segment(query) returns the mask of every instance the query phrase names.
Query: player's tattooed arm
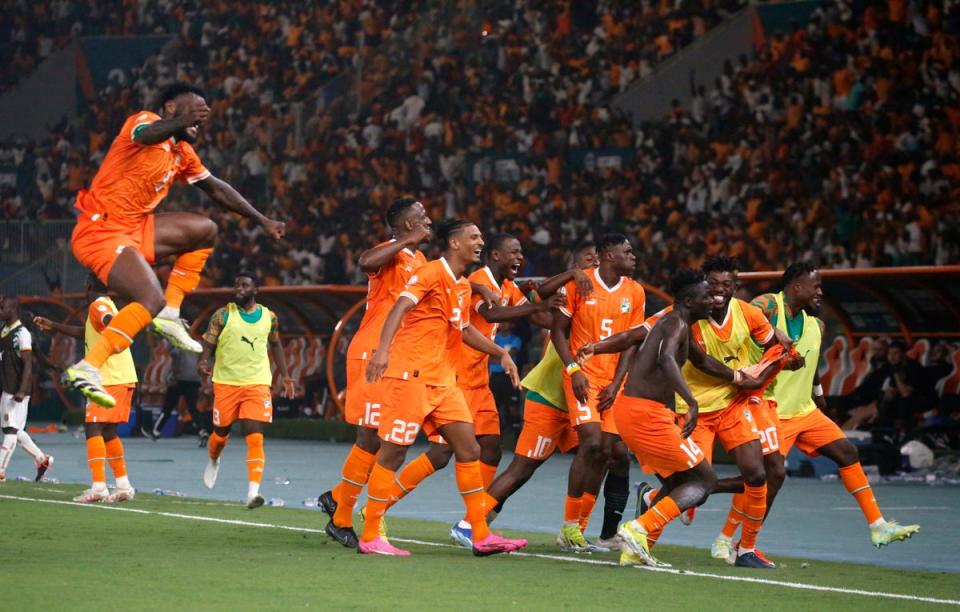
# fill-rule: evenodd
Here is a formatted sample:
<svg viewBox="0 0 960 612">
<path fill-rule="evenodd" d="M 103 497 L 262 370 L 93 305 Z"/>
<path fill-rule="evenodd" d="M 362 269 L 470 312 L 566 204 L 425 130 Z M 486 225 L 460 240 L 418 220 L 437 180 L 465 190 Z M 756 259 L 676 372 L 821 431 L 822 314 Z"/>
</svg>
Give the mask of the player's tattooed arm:
<svg viewBox="0 0 960 612">
<path fill-rule="evenodd" d="M 365 373 L 367 381 L 372 383 L 381 379 L 388 366 L 389 351 L 395 336 L 399 329 L 406 314 L 417 304 L 412 298 L 401 295 L 389 312 L 381 330 L 380 342 L 369 362 Z"/>
<path fill-rule="evenodd" d="M 272 238 L 279 239 L 283 237 L 286 228 L 284 222 L 271 219 L 262 214 L 228 183 L 211 175 L 207 178 L 193 183 L 205 192 L 211 199 L 224 208 L 240 215 L 257 221 Z"/>
</svg>

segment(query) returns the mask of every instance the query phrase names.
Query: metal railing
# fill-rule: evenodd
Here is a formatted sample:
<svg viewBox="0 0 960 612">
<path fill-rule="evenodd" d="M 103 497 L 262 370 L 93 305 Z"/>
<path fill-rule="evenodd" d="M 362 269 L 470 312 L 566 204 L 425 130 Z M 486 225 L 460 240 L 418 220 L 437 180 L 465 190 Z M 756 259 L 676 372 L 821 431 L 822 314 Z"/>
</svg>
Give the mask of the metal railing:
<svg viewBox="0 0 960 612">
<path fill-rule="evenodd" d="M 0 221 L 0 292 L 15 295 L 46 295 L 63 291 L 83 291 L 87 271 L 74 259 L 69 247 L 71 234 L 75 222 L 71 220 L 57 221 Z"/>
</svg>

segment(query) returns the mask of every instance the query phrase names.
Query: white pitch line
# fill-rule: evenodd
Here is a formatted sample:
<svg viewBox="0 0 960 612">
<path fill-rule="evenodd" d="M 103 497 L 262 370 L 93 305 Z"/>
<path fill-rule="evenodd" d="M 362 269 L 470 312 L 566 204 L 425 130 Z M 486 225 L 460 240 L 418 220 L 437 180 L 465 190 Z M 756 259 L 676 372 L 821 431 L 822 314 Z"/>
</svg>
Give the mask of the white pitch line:
<svg viewBox="0 0 960 612">
<path fill-rule="evenodd" d="M 952 508 L 944 506 L 884 506 L 883 511 L 943 511 L 952 510 Z M 830 511 L 861 511 L 861 508 L 857 507 L 833 507 Z"/>
<path fill-rule="evenodd" d="M 836 593 L 840 594 L 960 606 L 960 600 L 928 597 L 895 593 L 891 593 L 791 582 L 744 576 L 724 575 L 671 568 L 633 567 L 637 569 L 661 573 L 767 585 L 793 589 Z M 200 516 L 110 505 L 86 504 L 71 501 L 36 498 L 8 495 L 0 495 L 0 499 L 42 503 L 124 512 L 223 524 L 321 534 L 324 530 L 318 529 L 213 517 Z M 514 552 L 510 556 L 546 559 L 548 560 L 606 566 L 620 566 L 616 562 L 538 553 Z M 455 545 L 426 541 L 391 537 L 392 541 L 441 548 L 463 548 Z"/>
</svg>

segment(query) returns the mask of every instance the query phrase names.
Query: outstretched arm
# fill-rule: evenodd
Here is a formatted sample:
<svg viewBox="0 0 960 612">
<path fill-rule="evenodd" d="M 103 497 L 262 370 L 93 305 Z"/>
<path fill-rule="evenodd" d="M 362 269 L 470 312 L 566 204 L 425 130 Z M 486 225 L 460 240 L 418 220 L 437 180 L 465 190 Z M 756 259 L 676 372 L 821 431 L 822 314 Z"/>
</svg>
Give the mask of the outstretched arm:
<svg viewBox="0 0 960 612">
<path fill-rule="evenodd" d="M 69 325 L 56 322 L 41 316 L 35 316 L 33 322 L 41 331 L 48 332 L 57 332 L 78 339 L 84 339 L 84 328 L 81 326 Z"/>
<path fill-rule="evenodd" d="M 620 332 L 598 342 L 585 345 L 578 352 L 577 359 L 582 360 L 586 359 L 595 354 L 617 353 L 625 351 L 630 348 L 638 346 L 643 343 L 649 331 L 644 325 L 638 327 Z"/>
<path fill-rule="evenodd" d="M 536 303 L 529 302 L 525 304 L 514 306 L 497 306 L 489 307 L 484 303 L 480 305 L 478 312 L 488 323 L 496 323 L 518 319 L 541 313 L 549 313 L 550 310 L 558 308 L 564 304 L 564 299 L 558 295 L 552 295 L 546 300 Z"/>
<path fill-rule="evenodd" d="M 269 235 L 275 239 L 282 238 L 285 232 L 285 223 L 270 219 L 262 214 L 228 183 L 214 176 L 210 176 L 193 184 L 197 186 L 219 205 L 228 210 L 239 214 L 245 217 L 253 219 L 259 223 Z"/>
<path fill-rule="evenodd" d="M 411 298 L 401 295 L 397 300 L 388 314 L 381 331 L 380 342 L 369 363 L 366 370 L 366 377 L 368 382 L 375 382 L 379 380 L 387 368 L 390 348 L 394 338 L 399 329 L 404 317 L 417 304 Z"/>
<path fill-rule="evenodd" d="M 689 353 L 688 357 L 691 363 L 698 369 L 705 373 L 725 381 L 737 384 L 740 379 L 738 373 L 731 369 L 715 358 L 709 355 L 702 349 L 697 341 L 691 336 L 689 340 Z"/>
</svg>

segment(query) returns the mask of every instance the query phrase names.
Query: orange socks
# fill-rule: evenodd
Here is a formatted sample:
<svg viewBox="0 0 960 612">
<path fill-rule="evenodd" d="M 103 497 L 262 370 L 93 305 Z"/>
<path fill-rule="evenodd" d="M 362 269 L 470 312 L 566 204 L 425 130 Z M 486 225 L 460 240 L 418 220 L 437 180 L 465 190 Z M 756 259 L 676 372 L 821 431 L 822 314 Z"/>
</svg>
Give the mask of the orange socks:
<svg viewBox="0 0 960 612">
<path fill-rule="evenodd" d="M 228 441 L 228 436 L 222 436 L 214 431 L 210 436 L 208 442 L 208 452 L 209 456 L 213 461 L 219 458 Z"/>
<path fill-rule="evenodd" d="M 165 292 L 166 305 L 175 309 L 179 309 L 186 296 L 196 288 L 199 282 L 201 272 L 206 260 L 212 252 L 212 247 L 184 253 L 178 257 L 170 274 Z"/>
<path fill-rule="evenodd" d="M 584 493 L 581 498 L 579 515 L 578 520 L 581 532 L 585 532 L 597 498 L 595 494 Z"/>
<path fill-rule="evenodd" d="M 480 462 L 480 469 L 483 480 L 484 490 L 488 489 L 490 485 L 493 481 L 496 475 L 498 467 L 494 465 L 490 465 L 482 462 Z"/>
<path fill-rule="evenodd" d="M 766 512 L 766 504 L 767 486 L 765 482 L 762 486 L 755 487 L 744 484 L 745 503 L 743 507 L 744 514 L 742 518 L 742 532 L 739 549 L 741 554 L 755 549 L 757 537 L 761 529 Z"/>
<path fill-rule="evenodd" d="M 648 534 L 661 531 L 667 524 L 679 516 L 681 511 L 677 505 L 671 497 L 667 496 L 660 501 L 637 519 L 640 524 Z"/>
<path fill-rule="evenodd" d="M 490 533 L 486 519 L 487 507 L 485 503 L 485 494 L 479 460 L 471 462 L 456 462 L 455 468 L 457 485 L 466 506 L 466 519 L 472 527 L 472 538 L 474 542 L 485 539 Z"/>
<path fill-rule="evenodd" d="M 372 469 L 368 485 L 368 492 L 364 525 L 361 538 L 365 542 L 369 542 L 379 537 L 380 522 L 388 507 L 390 491 L 394 481 L 396 473 L 385 468 L 376 462 Z"/>
<path fill-rule="evenodd" d="M 114 477 L 118 479 L 127 476 L 127 471 L 125 465 L 124 448 L 119 436 L 105 442 L 105 455 L 113 473 Z"/>
<path fill-rule="evenodd" d="M 92 481 L 95 488 L 105 488 L 106 484 L 106 474 L 105 465 L 107 454 L 106 447 L 102 436 L 94 436 L 86 440 L 88 464 L 92 474 Z M 102 487 L 97 487 L 97 485 L 102 485 Z"/>
<path fill-rule="evenodd" d="M 663 529 L 661 529 L 650 532 L 648 532 L 647 537 L 648 547 L 651 548 L 656 544 L 659 538 L 662 533 Z"/>
<path fill-rule="evenodd" d="M 352 527 L 352 513 L 358 497 L 363 487 L 368 481 L 374 464 L 376 460 L 376 456 L 354 445 L 351 450 L 342 468 L 342 480 L 338 486 L 337 509 L 333 517 L 334 526 L 342 527 Z"/>
<path fill-rule="evenodd" d="M 433 465 L 430 461 L 426 453 L 422 453 L 397 473 L 393 481 L 387 496 L 388 502 L 388 506 L 391 506 L 410 493 L 425 479 L 431 475 L 436 471 Z"/>
<path fill-rule="evenodd" d="M 249 482 L 261 483 L 265 464 L 264 441 L 263 433 L 253 433 L 246 436 L 246 440 L 248 449 L 247 456 L 247 473 Z"/>
<path fill-rule="evenodd" d="M 721 534 L 728 539 L 732 539 L 737 529 L 741 524 L 745 515 L 746 499 L 745 493 L 738 493 L 733 495 L 730 509 L 727 518 L 721 531 Z"/>
<path fill-rule="evenodd" d="M 859 461 L 849 466 L 839 469 L 839 475 L 849 493 L 855 498 L 863 513 L 868 525 L 882 519 L 882 514 L 876 501 L 871 487 Z"/>
<path fill-rule="evenodd" d="M 107 358 L 128 348 L 136 335 L 152 321 L 153 317 L 145 307 L 136 302 L 132 302 L 119 311 L 104 330 L 96 344 L 88 350 L 84 358 L 92 366 L 100 368 Z"/>
<path fill-rule="evenodd" d="M 575 522 L 579 523 L 581 503 L 582 497 L 577 497 L 575 498 L 568 495 L 566 498 L 564 514 L 564 523 L 570 523 Z"/>
</svg>

